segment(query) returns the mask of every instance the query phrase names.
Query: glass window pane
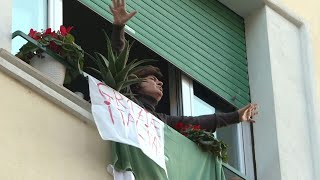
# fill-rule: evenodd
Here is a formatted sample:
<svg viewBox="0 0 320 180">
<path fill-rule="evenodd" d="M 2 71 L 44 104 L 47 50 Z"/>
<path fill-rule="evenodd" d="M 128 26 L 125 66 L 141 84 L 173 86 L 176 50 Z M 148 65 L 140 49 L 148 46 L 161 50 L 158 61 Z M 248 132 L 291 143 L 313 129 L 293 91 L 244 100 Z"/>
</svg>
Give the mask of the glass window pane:
<svg viewBox="0 0 320 180">
<path fill-rule="evenodd" d="M 234 125 L 229 125 L 229 126 L 217 129 L 216 134 L 217 138 L 220 140 L 221 140 L 228 145 L 228 155 L 229 159 L 228 160 L 228 164 L 240 171 L 243 171 L 241 167 L 241 153 L 239 147 L 241 147 L 238 136 L 239 134 L 238 124 L 232 124 Z"/>
<path fill-rule="evenodd" d="M 229 156 L 228 164 L 241 172 L 244 172 L 243 152 L 241 148 L 242 146 L 241 133 L 241 127 L 239 124 L 230 125 L 226 127 L 216 129 L 215 136 L 220 140 L 221 140 L 228 145 L 228 158 Z M 234 110 L 229 108 L 227 104 L 221 100 L 213 93 L 206 88 L 199 84 L 193 81 L 193 89 L 194 93 L 193 100 L 193 115 L 196 116 L 210 114 L 217 112 L 229 112 Z"/>
<path fill-rule="evenodd" d="M 204 115 L 208 114 L 212 114 L 215 113 L 215 108 L 210 105 L 202 100 L 196 96 L 193 96 L 193 111 L 194 116 Z"/>
<path fill-rule="evenodd" d="M 239 176 L 235 173 L 228 169 L 224 167 L 223 169 L 226 179 L 227 180 L 245 180 L 245 179 Z"/>
<path fill-rule="evenodd" d="M 20 30 L 25 33 L 28 34 L 31 28 L 35 30 L 40 31 L 48 26 L 47 25 L 47 0 L 13 0 L 12 23 L 12 32 L 17 31 L 15 30 Z M 16 54 L 21 46 L 26 42 L 26 41 L 21 38 L 15 38 L 12 42 L 12 54 Z"/>
</svg>

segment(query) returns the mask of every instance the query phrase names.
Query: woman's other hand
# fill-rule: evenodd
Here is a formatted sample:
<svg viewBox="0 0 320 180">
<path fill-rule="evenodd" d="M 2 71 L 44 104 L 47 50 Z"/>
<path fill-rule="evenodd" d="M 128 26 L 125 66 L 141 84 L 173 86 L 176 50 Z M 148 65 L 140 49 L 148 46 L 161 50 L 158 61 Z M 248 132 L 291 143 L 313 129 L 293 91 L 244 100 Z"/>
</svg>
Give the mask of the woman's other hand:
<svg viewBox="0 0 320 180">
<path fill-rule="evenodd" d="M 112 13 L 114 18 L 114 22 L 112 22 L 116 25 L 125 25 L 137 12 L 138 11 L 134 11 L 130 13 L 127 13 L 126 11 L 125 4 L 125 0 L 112 0 L 113 7 L 111 6 L 109 6 L 110 10 Z"/>
<path fill-rule="evenodd" d="M 258 113 L 258 109 L 257 104 L 251 104 L 251 103 L 246 106 L 238 110 L 239 118 L 241 122 L 253 122 L 254 124 L 255 120 L 254 118 Z"/>
</svg>

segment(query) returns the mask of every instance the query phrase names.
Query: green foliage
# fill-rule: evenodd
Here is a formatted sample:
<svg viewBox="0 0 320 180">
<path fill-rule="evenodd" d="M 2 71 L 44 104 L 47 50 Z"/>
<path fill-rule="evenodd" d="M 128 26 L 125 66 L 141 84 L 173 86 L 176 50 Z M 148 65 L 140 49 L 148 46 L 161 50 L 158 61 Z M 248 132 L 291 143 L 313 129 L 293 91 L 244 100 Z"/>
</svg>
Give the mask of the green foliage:
<svg viewBox="0 0 320 180">
<path fill-rule="evenodd" d="M 93 60 L 98 67 L 98 69 L 92 68 L 93 67 L 87 68 L 100 75 L 105 84 L 118 91 L 128 96 L 128 95 L 132 96 L 132 93 L 129 86 L 139 83 L 145 80 L 134 75 L 134 73 L 142 68 L 141 64 L 148 62 L 155 61 L 151 59 L 138 60 L 136 59 L 128 63 L 129 54 L 133 43 L 129 44 L 126 40 L 123 51 L 118 55 L 114 53 L 112 49 L 111 42 L 107 34 L 103 30 L 107 45 L 107 54 L 105 57 L 102 53 L 95 52 L 93 56 L 87 53 L 86 53 L 91 60 Z"/>
<path fill-rule="evenodd" d="M 213 133 L 202 130 L 195 130 L 191 128 L 189 128 L 184 132 L 186 133 L 186 137 L 195 142 L 203 151 L 212 153 L 214 155 L 222 159 L 223 162 L 227 162 L 228 160 L 227 149 L 227 145 L 223 142 L 215 138 Z"/>
<path fill-rule="evenodd" d="M 183 135 L 187 137 L 187 138 L 191 140 L 199 146 L 203 151 L 211 153 L 219 158 L 221 158 L 223 162 L 227 162 L 228 161 L 228 157 L 227 150 L 228 146 L 222 141 L 219 140 L 215 138 L 214 134 L 212 132 L 204 131 L 206 130 L 200 128 L 200 125 L 185 125 L 181 122 L 178 122 L 174 128 Z"/>
</svg>

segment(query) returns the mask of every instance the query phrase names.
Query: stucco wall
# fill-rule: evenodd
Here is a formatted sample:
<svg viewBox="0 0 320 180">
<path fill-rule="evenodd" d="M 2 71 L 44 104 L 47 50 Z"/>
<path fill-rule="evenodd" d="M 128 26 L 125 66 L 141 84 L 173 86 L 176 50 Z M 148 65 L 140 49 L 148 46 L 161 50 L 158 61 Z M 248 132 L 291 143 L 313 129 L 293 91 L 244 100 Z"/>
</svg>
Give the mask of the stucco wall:
<svg viewBox="0 0 320 180">
<path fill-rule="evenodd" d="M 274 10 L 267 6 L 246 18 L 246 30 L 248 59 L 250 86 L 252 101 L 258 103 L 260 107 L 259 117 L 257 123 L 253 126 L 255 146 L 255 155 L 257 174 L 257 179 L 262 180 L 272 179 L 276 180 L 311 179 L 316 179 L 318 166 L 317 155 L 317 143 L 319 138 L 316 133 L 319 126 L 314 121 L 315 113 L 311 110 L 314 106 L 309 96 L 310 90 L 308 74 L 306 71 L 308 65 L 305 51 L 302 47 L 305 43 L 303 28 L 301 28 Z"/>
<path fill-rule="evenodd" d="M 317 78 L 318 96 L 320 100 L 320 13 L 319 9 L 320 5 L 320 1 L 318 0 L 303 0 L 305 1 L 297 0 L 282 0 L 282 3 L 292 11 L 296 13 L 300 16 L 305 19 L 305 20 L 310 26 L 313 48 L 315 55 L 315 60 L 317 76 Z"/>
<path fill-rule="evenodd" d="M 59 107 L 53 104 L 11 78 L 4 74 L 0 70 L 0 87 L 1 100 L 0 107 L 1 111 L 0 132 L 0 140 L 1 144 L 0 153 L 0 179 L 23 179 L 27 180 L 42 179 L 68 179 L 87 180 L 89 179 L 100 180 L 114 179 L 106 172 L 106 165 L 110 160 L 110 144 L 101 140 L 96 127 L 84 123 Z"/>
</svg>

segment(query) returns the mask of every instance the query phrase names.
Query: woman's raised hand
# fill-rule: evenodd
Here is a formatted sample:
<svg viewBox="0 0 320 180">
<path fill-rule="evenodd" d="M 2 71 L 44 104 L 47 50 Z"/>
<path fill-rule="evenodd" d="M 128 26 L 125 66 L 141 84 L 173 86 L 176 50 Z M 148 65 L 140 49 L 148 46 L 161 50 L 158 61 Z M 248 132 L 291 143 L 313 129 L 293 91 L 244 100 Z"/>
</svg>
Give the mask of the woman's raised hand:
<svg viewBox="0 0 320 180">
<path fill-rule="evenodd" d="M 116 25 L 125 25 L 137 12 L 138 11 L 134 11 L 130 13 L 127 13 L 126 11 L 125 4 L 125 0 L 112 0 L 113 7 L 111 6 L 109 6 L 110 10 L 112 13 L 114 18 L 114 22 L 112 22 Z"/>
</svg>

